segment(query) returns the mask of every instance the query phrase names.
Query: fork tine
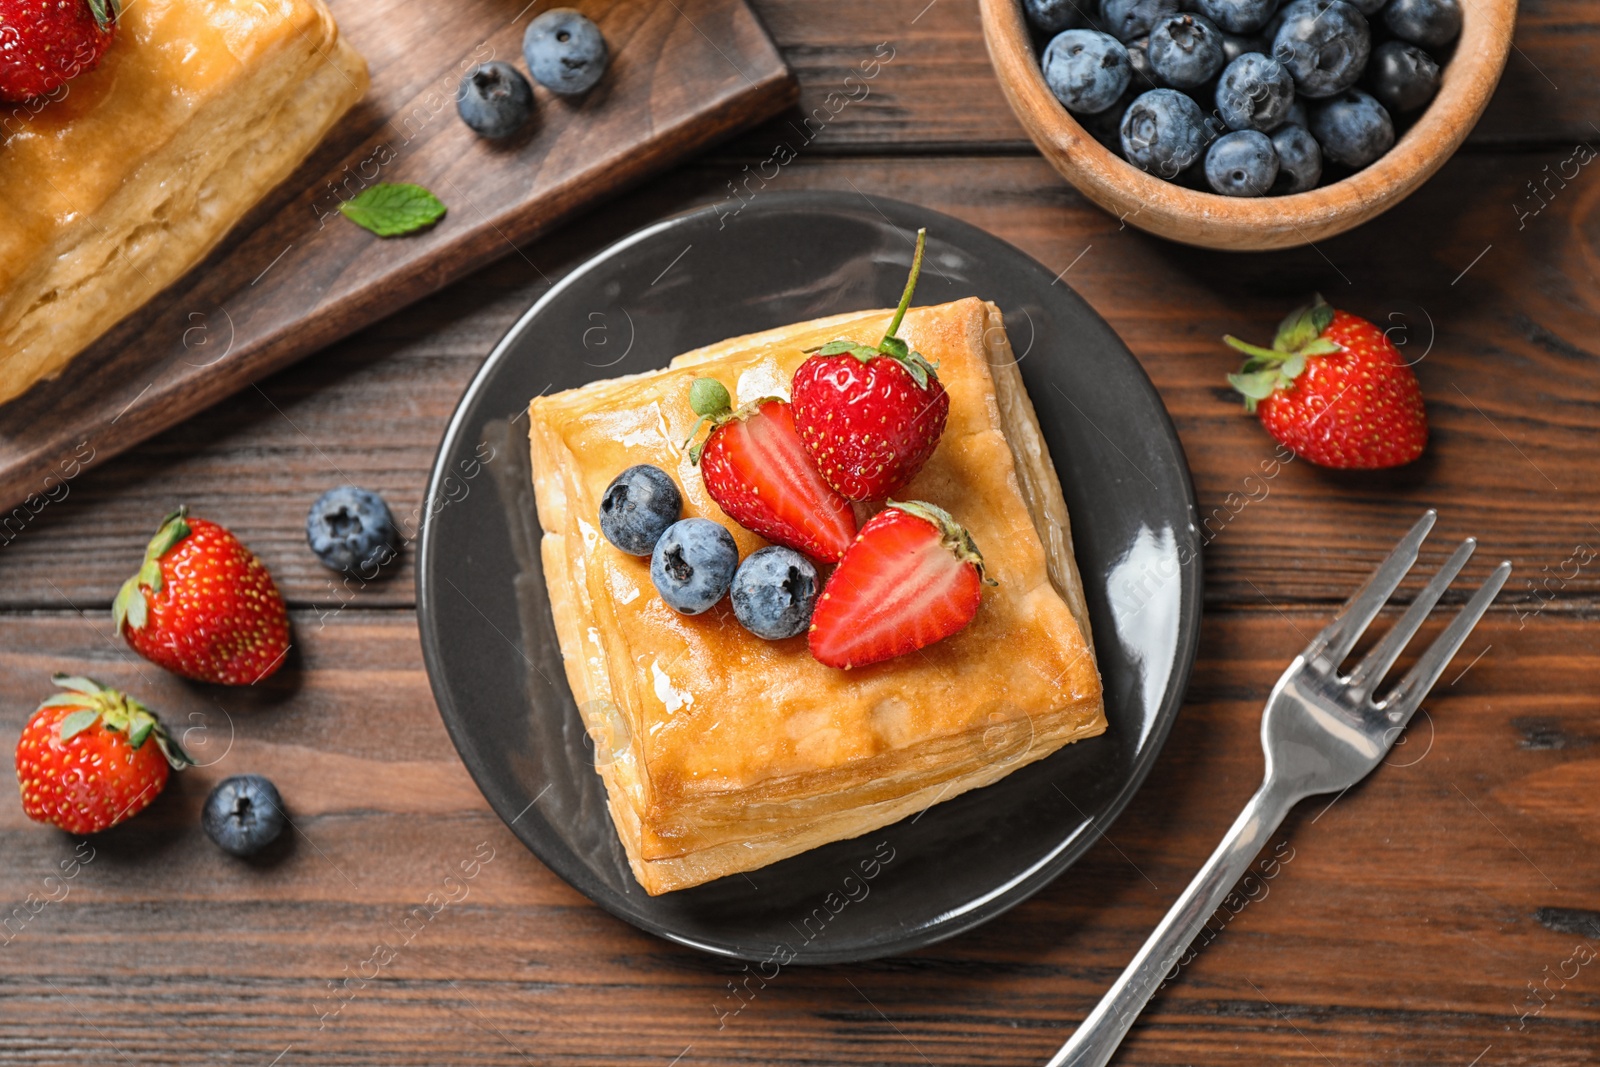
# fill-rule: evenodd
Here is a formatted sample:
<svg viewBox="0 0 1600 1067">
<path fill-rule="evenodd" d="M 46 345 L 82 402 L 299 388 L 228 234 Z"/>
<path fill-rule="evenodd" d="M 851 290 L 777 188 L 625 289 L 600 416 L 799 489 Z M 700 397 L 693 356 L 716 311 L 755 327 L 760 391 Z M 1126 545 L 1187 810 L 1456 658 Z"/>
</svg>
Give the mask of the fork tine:
<svg viewBox="0 0 1600 1067">
<path fill-rule="evenodd" d="M 1382 679 L 1473 553 L 1476 546 L 1475 538 L 1467 538 L 1457 549 L 1427 584 L 1401 617 L 1350 674 L 1348 683 L 1353 690 L 1364 696 Z"/>
<path fill-rule="evenodd" d="M 1503 561 L 1489 576 L 1441 634 L 1404 676 L 1382 705 L 1393 720 L 1404 724 L 1436 682 L 1503 586 L 1511 573 L 1511 561 Z"/>
<path fill-rule="evenodd" d="M 1303 655 L 1308 661 L 1324 653 L 1335 667 L 1345 658 L 1416 561 L 1421 544 L 1435 523 L 1437 515 L 1436 510 L 1428 509 L 1376 570 L 1341 609 L 1332 621 L 1313 640 Z"/>
</svg>

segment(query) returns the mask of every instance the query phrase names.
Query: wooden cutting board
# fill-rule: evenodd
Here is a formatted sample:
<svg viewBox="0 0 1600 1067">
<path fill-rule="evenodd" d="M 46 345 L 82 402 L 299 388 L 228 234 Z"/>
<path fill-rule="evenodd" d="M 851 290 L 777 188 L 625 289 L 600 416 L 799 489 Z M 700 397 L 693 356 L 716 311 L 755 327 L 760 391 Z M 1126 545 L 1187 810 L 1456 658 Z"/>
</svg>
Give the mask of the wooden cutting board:
<svg viewBox="0 0 1600 1067">
<path fill-rule="evenodd" d="M 61 493 L 61 483 L 278 369 L 507 254 L 568 216 L 795 102 L 798 88 L 773 43 L 744 0 L 595 0 L 577 5 L 599 24 L 612 51 L 611 67 L 596 89 L 573 103 L 536 88 L 538 111 L 529 133 L 506 146 L 478 139 L 457 117 L 453 98 L 461 75 L 475 63 L 501 58 L 525 70 L 519 46 L 528 20 L 554 4 L 537 0 L 330 0 L 343 34 L 365 55 L 371 68 L 372 88 L 299 171 L 243 221 L 207 260 L 79 356 L 62 374 L 0 408 L 0 507 L 29 506 Z M 337 203 L 376 181 L 416 182 L 435 192 L 450 208 L 444 221 L 424 234 L 392 239 L 376 238 L 337 214 Z"/>
</svg>

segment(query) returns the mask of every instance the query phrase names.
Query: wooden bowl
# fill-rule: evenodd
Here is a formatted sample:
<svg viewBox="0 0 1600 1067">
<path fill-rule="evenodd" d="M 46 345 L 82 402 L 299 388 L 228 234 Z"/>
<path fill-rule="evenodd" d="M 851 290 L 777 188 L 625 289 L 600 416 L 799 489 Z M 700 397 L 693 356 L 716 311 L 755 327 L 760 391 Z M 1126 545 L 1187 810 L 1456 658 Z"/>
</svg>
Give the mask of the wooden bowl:
<svg viewBox="0 0 1600 1067">
<path fill-rule="evenodd" d="M 1078 190 L 1107 211 L 1147 231 L 1184 243 L 1225 250 L 1268 250 L 1308 244 L 1355 227 L 1393 206 L 1427 180 L 1459 146 L 1483 111 L 1499 79 L 1510 49 L 1517 0 L 1469 0 L 1463 3 L 1463 28 L 1452 59 L 1444 66 L 1440 89 L 1435 99 L 1385 156 L 1347 178 L 1300 194 L 1238 199 L 1186 188 L 1147 174 L 1105 148 L 1083 129 L 1047 88 L 1018 0 L 981 0 L 981 14 L 987 47 L 1002 88 L 1022 124 L 1046 158 Z"/>
</svg>

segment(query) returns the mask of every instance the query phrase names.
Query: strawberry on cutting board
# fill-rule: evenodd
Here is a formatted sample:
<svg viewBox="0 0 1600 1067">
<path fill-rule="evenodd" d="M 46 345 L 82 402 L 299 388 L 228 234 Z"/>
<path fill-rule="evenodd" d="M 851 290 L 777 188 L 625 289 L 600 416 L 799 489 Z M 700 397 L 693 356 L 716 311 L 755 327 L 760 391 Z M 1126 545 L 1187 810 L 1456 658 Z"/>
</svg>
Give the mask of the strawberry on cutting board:
<svg viewBox="0 0 1600 1067">
<path fill-rule="evenodd" d="M 875 663 L 915 651 L 959 632 L 976 616 L 984 584 L 996 584 L 984 577 L 982 558 L 968 533 L 945 510 L 924 502 L 891 503 L 864 525 L 830 578 L 813 612 L 808 638 L 811 654 L 825 665 L 846 669 Z"/>
<path fill-rule="evenodd" d="M 53 93 L 73 78 L 95 67 L 115 36 L 119 11 L 116 0 L 0 0 L 0 100 L 19 102 Z"/>
<path fill-rule="evenodd" d="M 155 664 L 192 679 L 228 685 L 252 685 L 276 672 L 289 650 L 287 609 L 267 569 L 231 532 L 214 522 L 189 516 L 184 507 L 168 516 L 148 545 L 143 565 L 121 588 L 112 605 L 115 625 L 135 651 Z"/>
<path fill-rule="evenodd" d="M 55 825 L 71 833 L 84 834 L 102 831 L 145 809 L 165 787 L 171 770 L 194 764 L 175 738 L 169 736 L 156 715 L 133 698 L 85 678 L 57 675 L 52 680 L 64 690 L 44 701 L 24 728 L 18 742 L 15 760 L 24 811 L 30 818 Z"/>
<path fill-rule="evenodd" d="M 704 441 L 690 449 L 691 460 L 699 465 L 708 493 L 731 519 L 768 540 L 793 548 L 824 562 L 836 562 L 849 546 L 857 528 L 851 504 L 827 485 L 814 468 L 797 433 L 791 405 L 779 398 L 762 398 L 732 410 L 729 391 L 716 379 L 700 378 L 690 388 L 690 407 L 713 427 Z M 700 431 L 698 423 L 690 440 Z"/>
<path fill-rule="evenodd" d="M 933 366 L 896 335 L 916 288 L 925 244 L 925 231 L 919 230 L 910 276 L 893 319 L 875 348 L 840 339 L 823 346 L 797 368 L 790 386 L 797 428 L 810 456 L 829 485 L 851 501 L 883 500 L 903 488 L 927 462 L 943 433 L 950 402 Z"/>
<path fill-rule="evenodd" d="M 1281 324 L 1270 350 L 1227 336 L 1225 342 L 1248 356 L 1238 373 L 1229 375 L 1229 381 L 1246 399 L 1246 409 L 1256 413 L 1270 434 L 1303 458 L 1325 467 L 1375 469 L 1402 465 L 1419 458 L 1426 446 L 1428 434 L 1425 409 L 1417 377 L 1382 330 L 1367 320 L 1328 306 L 1319 295 L 1312 304 L 1292 312 Z"/>
</svg>

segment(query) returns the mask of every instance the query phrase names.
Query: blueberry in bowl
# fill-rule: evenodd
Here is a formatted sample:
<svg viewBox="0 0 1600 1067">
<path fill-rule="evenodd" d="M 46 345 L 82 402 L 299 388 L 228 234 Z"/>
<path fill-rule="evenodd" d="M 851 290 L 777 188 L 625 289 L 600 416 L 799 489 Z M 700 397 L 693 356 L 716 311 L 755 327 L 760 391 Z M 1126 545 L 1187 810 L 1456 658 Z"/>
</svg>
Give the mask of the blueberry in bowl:
<svg viewBox="0 0 1600 1067">
<path fill-rule="evenodd" d="M 1401 40 L 1390 40 L 1382 43 L 1373 50 L 1364 81 L 1369 92 L 1393 114 L 1417 111 L 1430 102 L 1438 91 L 1441 67 L 1429 54 L 1417 46 Z"/>
<path fill-rule="evenodd" d="M 1371 48 L 1370 28 L 1360 11 L 1344 0 L 1294 0 L 1285 8 L 1283 20 L 1274 39 L 1273 55 L 1290 73 L 1300 94 L 1312 99 L 1330 97 L 1356 84 L 1364 70 Z"/>
<path fill-rule="evenodd" d="M 1365 167 L 1387 152 L 1395 141 L 1395 130 L 1389 113 L 1374 97 L 1360 90 L 1351 89 L 1330 100 L 1318 102 L 1310 111 L 1310 132 L 1319 144 L 1326 158 L 1353 168 Z"/>
<path fill-rule="evenodd" d="M 1203 16 L 1186 13 L 1165 17 L 1151 29 L 1148 46 L 1150 63 L 1158 78 L 1168 86 L 1181 89 L 1191 89 L 1205 83 L 1217 75 L 1226 61 L 1221 30 Z"/>
<path fill-rule="evenodd" d="M 1112 106 L 1129 86 L 1133 71 L 1127 49 L 1111 35 L 1089 29 L 1069 29 L 1056 35 L 1046 48 L 1042 61 L 1045 80 L 1058 100 L 1070 111 L 1086 114 L 1096 114 Z"/>
<path fill-rule="evenodd" d="M 1102 0 L 1100 26 L 1123 43 L 1148 36 L 1155 25 L 1162 19 L 1179 12 L 1180 6 L 1179 0 Z"/>
<path fill-rule="evenodd" d="M 1459 0 L 1389 0 L 1382 10 L 1383 22 L 1390 32 L 1400 39 L 1425 47 L 1440 48 L 1450 43 L 1459 35 L 1462 25 L 1462 10 Z"/>
<path fill-rule="evenodd" d="M 1130 104 L 1122 120 L 1120 135 L 1123 152 L 1129 162 L 1143 170 L 1172 180 L 1199 159 L 1210 137 L 1206 114 L 1191 97 L 1173 89 L 1155 89 L 1142 94 Z"/>
<path fill-rule="evenodd" d="M 1084 21 L 1084 15 L 1078 5 L 1079 0 L 1023 0 L 1024 13 L 1030 25 L 1039 32 L 1050 35 L 1081 26 Z"/>
<path fill-rule="evenodd" d="M 1319 144 L 1303 123 L 1297 124 L 1284 124 L 1272 132 L 1271 140 L 1278 157 L 1279 165 L 1276 183 L 1271 191 L 1275 196 L 1306 192 L 1316 187 L 1322 175 L 1322 156 Z"/>
<path fill-rule="evenodd" d="M 1233 130 L 1271 131 L 1288 121 L 1295 101 L 1294 82 L 1285 67 L 1270 56 L 1255 52 L 1242 54 L 1225 68 L 1217 85 L 1216 102 L 1218 116 Z"/>
<path fill-rule="evenodd" d="M 1252 129 L 1230 131 L 1213 142 L 1206 155 L 1205 175 L 1210 188 L 1221 195 L 1236 197 L 1265 196 L 1272 188 L 1281 166 L 1274 143 L 1265 134 Z"/>
</svg>

